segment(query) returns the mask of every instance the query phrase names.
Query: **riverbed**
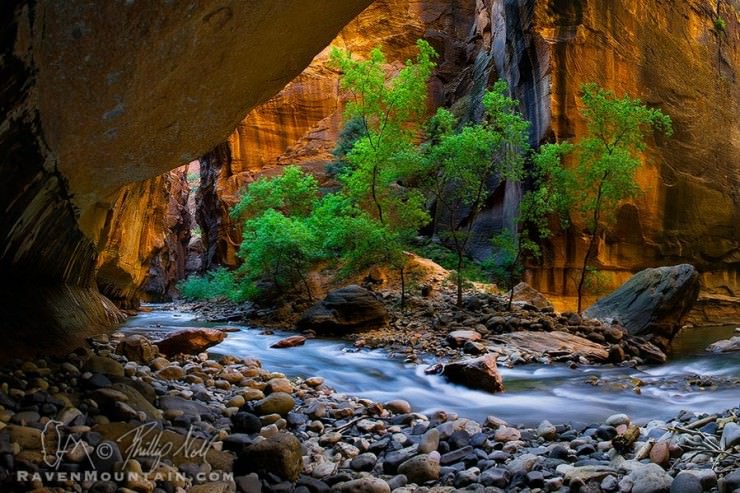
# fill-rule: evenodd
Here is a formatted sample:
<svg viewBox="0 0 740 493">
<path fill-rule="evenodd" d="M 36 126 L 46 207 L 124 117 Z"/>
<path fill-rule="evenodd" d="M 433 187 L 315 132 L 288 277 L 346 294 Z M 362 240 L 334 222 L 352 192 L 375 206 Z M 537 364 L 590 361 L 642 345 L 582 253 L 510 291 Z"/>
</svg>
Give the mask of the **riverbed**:
<svg viewBox="0 0 740 493">
<path fill-rule="evenodd" d="M 535 425 L 545 419 L 559 423 L 584 424 L 603 421 L 610 414 L 627 413 L 638 424 L 653 419 L 668 419 L 681 411 L 712 412 L 735 407 L 740 403 L 740 353 L 712 354 L 702 351 L 709 343 L 733 336 L 734 326 L 687 329 L 676 339 L 672 359 L 664 365 L 633 368 L 607 366 L 582 366 L 574 369 L 562 364 L 535 364 L 500 369 L 506 388 L 502 394 L 489 394 L 449 383 L 441 376 L 424 374 L 427 365 L 408 364 L 379 350 L 357 350 L 346 341 L 329 339 L 309 339 L 304 346 L 282 349 L 269 348 L 274 342 L 294 333 L 277 331 L 266 336 L 261 328 L 229 323 L 239 331 L 228 333 L 226 340 L 208 352 L 215 357 L 228 354 L 259 359 L 266 368 L 294 377 L 320 376 L 337 391 L 383 402 L 394 399 L 406 399 L 417 412 L 428 413 L 441 408 L 478 421 L 493 414 L 514 424 Z M 196 321 L 193 314 L 164 309 L 155 305 L 130 319 L 120 329 L 126 333 L 141 333 L 156 337 L 165 332 L 187 327 L 224 327 L 228 325 Z M 425 363 L 435 362 L 431 357 Z"/>
</svg>

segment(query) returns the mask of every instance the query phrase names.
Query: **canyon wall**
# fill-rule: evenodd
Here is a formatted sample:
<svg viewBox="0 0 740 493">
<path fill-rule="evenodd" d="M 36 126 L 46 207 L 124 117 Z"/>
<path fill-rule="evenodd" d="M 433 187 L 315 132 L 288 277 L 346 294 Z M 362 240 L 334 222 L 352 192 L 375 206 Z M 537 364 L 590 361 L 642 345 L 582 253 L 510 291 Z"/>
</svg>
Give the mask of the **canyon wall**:
<svg viewBox="0 0 740 493">
<path fill-rule="evenodd" d="M 535 139 L 558 138 L 576 140 L 585 133 L 585 121 L 580 117 L 579 86 L 592 80 L 620 94 L 627 93 L 672 116 L 674 137 L 651 141 L 637 179 L 643 193 L 635 200 L 623 204 L 617 212 L 617 221 L 599 240 L 596 264 L 605 289 L 614 288 L 633 272 L 650 266 L 681 263 L 693 263 L 703 274 L 703 298 L 737 296 L 740 259 L 740 76 L 740 2 L 734 1 L 709 2 L 692 0 L 589 0 L 565 2 L 554 0 L 542 1 L 497 2 L 491 7 L 492 25 L 496 25 L 493 48 L 499 71 L 509 79 L 534 122 Z M 544 265 L 531 270 L 531 283 L 547 293 L 569 296 L 574 293 L 577 260 L 584 255 L 587 242 L 578 223 L 569 232 L 558 235 L 545 251 Z M 737 298 L 726 315 L 738 319 Z M 721 31 L 714 24 L 721 17 L 727 26 Z"/>
<path fill-rule="evenodd" d="M 188 246 L 191 235 L 191 219 L 188 204 L 190 189 L 187 178 L 187 165 L 157 177 L 125 186 L 120 191 L 106 221 L 104 234 L 106 241 L 98 257 L 96 280 L 102 294 L 123 307 L 135 308 L 141 298 L 150 301 L 161 301 L 171 298 L 176 292 L 176 282 L 184 277 Z"/>
<path fill-rule="evenodd" d="M 412 55 L 415 38 L 426 37 L 441 54 L 440 65 L 430 85 L 431 105 L 444 104 L 473 119 L 480 116 L 480 98 L 486 86 L 498 77 L 506 79 L 530 122 L 532 144 L 554 139 L 577 141 L 586 131 L 579 100 L 581 84 L 593 81 L 618 93 L 637 97 L 670 115 L 675 125 L 672 139 L 651 140 L 638 179 L 643 194 L 619 207 L 615 224 L 599 239 L 596 263 L 601 290 L 614 288 L 636 271 L 649 266 L 690 262 L 703 272 L 703 300 L 730 308 L 720 310 L 726 317 L 740 316 L 737 312 L 738 266 L 740 262 L 740 115 L 738 1 L 721 1 L 712 5 L 700 0 L 487 0 L 447 2 L 435 1 L 379 0 L 342 31 L 332 44 L 364 56 L 372 46 L 381 45 L 393 64 Z M 210 155 L 212 183 L 211 196 L 222 212 L 235 202 L 239 190 L 261 173 L 273 173 L 278 166 L 298 162 L 318 172 L 329 159 L 341 125 L 342 96 L 338 92 L 337 73 L 326 68 L 327 50 L 318 55 L 304 72 L 275 97 L 252 111 L 238 126 L 218 155 Z M 567 305 L 574 292 L 579 263 L 587 244 L 582 225 L 577 224 L 545 243 L 542 263 L 530 267 L 527 278 L 533 285 Z M 471 253 L 480 258 L 490 253 L 489 236 L 512 222 L 521 192 L 516 185 L 500 184 L 475 225 Z M 240 232 L 221 212 L 205 222 L 218 227 L 212 230 L 220 245 L 209 261 L 233 265 Z M 727 23 L 723 32 L 714 27 L 718 17 Z"/>
<path fill-rule="evenodd" d="M 222 0 L 154 2 L 98 2 L 35 0 L 0 1 L 0 172 L 3 178 L 0 188 L 0 268 L 4 295 L 0 303 L 5 318 L 3 331 L 35 343 L 44 336 L 58 352 L 119 319 L 115 308 L 96 291 L 95 276 L 98 252 L 107 242 L 105 225 L 124 185 L 152 178 L 200 156 L 225 139 L 252 107 L 266 100 L 299 74 L 340 29 L 371 2 L 367 0 L 292 2 Z M 21 348 L 10 345 L 20 355 Z"/>
</svg>

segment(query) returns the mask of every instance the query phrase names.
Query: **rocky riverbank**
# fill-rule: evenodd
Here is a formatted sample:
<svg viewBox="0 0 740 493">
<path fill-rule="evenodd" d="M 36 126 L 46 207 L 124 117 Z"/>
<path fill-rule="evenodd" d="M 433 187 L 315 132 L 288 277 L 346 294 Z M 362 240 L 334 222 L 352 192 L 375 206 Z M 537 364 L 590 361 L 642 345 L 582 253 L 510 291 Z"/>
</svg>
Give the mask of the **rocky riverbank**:
<svg viewBox="0 0 740 493">
<path fill-rule="evenodd" d="M 163 357 L 143 336 L 100 336 L 65 358 L 13 362 L 0 369 L 0 487 L 1 491 L 184 492 L 382 492 L 515 491 L 663 492 L 733 491 L 740 487 L 740 408 L 709 416 L 684 413 L 667 422 L 654 420 L 639 428 L 625 415 L 613 415 L 604 422 L 578 428 L 544 421 L 536 428 L 518 428 L 492 416 L 480 423 L 443 412 L 428 416 L 416 413 L 404 400 L 380 403 L 333 392 L 320 377 L 289 380 L 284 375 L 261 367 L 260 361 L 227 357 L 214 362 L 206 354 Z"/>
<path fill-rule="evenodd" d="M 664 363 L 667 358 L 666 353 L 645 337 L 632 335 L 620 324 L 607 324 L 582 317 L 575 313 L 557 313 L 547 301 L 535 292 L 514 302 L 510 311 L 505 297 L 483 292 L 470 292 L 461 307 L 455 304 L 454 289 L 439 287 L 434 296 L 407 296 L 406 306 L 401 309 L 399 292 L 392 290 L 375 293 L 387 313 L 387 323 L 369 330 L 336 331 L 332 334 L 351 340 L 357 347 L 382 348 L 393 354 L 402 355 L 410 362 L 421 362 L 426 354 L 445 361 L 456 360 L 471 355 L 494 354 L 499 364 L 507 366 L 536 362 L 566 362 L 574 364 L 614 363 L 635 366 L 645 363 Z M 286 303 L 274 308 L 257 308 L 250 304 L 238 305 L 230 303 L 182 303 L 177 305 L 179 310 L 195 312 L 201 320 L 215 322 L 236 322 L 292 330 L 308 306 L 305 302 Z M 304 330 L 309 337 L 317 335 L 315 330 Z"/>
</svg>

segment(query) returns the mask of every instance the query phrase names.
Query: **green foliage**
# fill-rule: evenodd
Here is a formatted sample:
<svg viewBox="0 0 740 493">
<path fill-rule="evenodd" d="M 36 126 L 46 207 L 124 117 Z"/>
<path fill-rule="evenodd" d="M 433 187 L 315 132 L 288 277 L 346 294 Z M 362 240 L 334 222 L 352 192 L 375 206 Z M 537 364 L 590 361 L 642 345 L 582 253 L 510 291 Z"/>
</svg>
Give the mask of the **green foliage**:
<svg viewBox="0 0 740 493">
<path fill-rule="evenodd" d="M 505 81 L 498 81 L 482 100 L 486 111 L 485 120 L 477 124 L 464 126 L 460 131 L 454 132 L 452 113 L 438 110 L 427 132 L 431 138 L 426 148 L 425 177 L 424 185 L 435 201 L 437 213 L 435 225 L 438 234 L 457 254 L 458 305 L 462 303 L 463 268 L 472 225 L 489 197 L 489 181 L 494 178 L 515 181 L 520 180 L 523 174 L 524 154 L 528 149 L 528 123 L 517 110 L 518 102 L 507 95 L 508 89 Z"/>
<path fill-rule="evenodd" d="M 573 190 L 572 201 L 576 211 L 584 218 L 590 240 L 585 254 L 578 285 L 578 311 L 580 312 L 587 271 L 601 224 L 613 222 L 619 202 L 625 199 L 635 197 L 640 190 L 634 176 L 641 163 L 641 157 L 646 147 L 647 133 L 657 130 L 669 137 L 672 133 L 671 119 L 659 110 L 648 108 L 639 100 L 625 96 L 618 98 L 611 92 L 592 83 L 582 86 L 583 115 L 587 122 L 588 135 L 578 143 L 576 147 L 579 159 L 572 175 Z"/>
<path fill-rule="evenodd" d="M 719 16 L 714 20 L 714 26 L 715 30 L 719 33 L 725 33 L 727 28 L 727 24 L 725 19 L 723 17 Z"/>
<path fill-rule="evenodd" d="M 415 149 L 414 140 L 419 121 L 425 112 L 427 95 L 427 82 L 435 65 L 434 60 L 437 56 L 433 48 L 424 40 L 418 40 L 417 45 L 419 53 L 415 61 L 408 60 L 403 68 L 394 76 L 387 74 L 385 66 L 385 57 L 380 49 L 373 49 L 368 60 L 353 59 L 350 53 L 335 49 L 331 53 L 331 63 L 342 71 L 340 82 L 341 88 L 352 94 L 346 108 L 347 121 L 359 120 L 364 128 L 364 134 L 355 141 L 346 158 L 352 171 L 341 176 L 348 197 L 383 224 L 389 223 L 394 229 L 415 229 L 422 225 L 427 218 L 423 208 L 423 197 L 400 184 L 412 176 L 421 162 Z"/>
<path fill-rule="evenodd" d="M 244 301 L 248 296 L 241 285 L 237 282 L 233 273 L 222 267 L 220 267 L 201 276 L 196 276 L 192 275 L 186 279 L 179 282 L 178 287 L 181 296 L 186 299 L 193 300 L 229 300 L 237 302 Z"/>
<path fill-rule="evenodd" d="M 457 269 L 458 257 L 457 252 L 448 248 L 441 244 L 433 242 L 430 242 L 413 248 L 414 253 L 422 257 L 431 259 L 436 263 L 448 270 L 454 271 Z M 462 270 L 462 278 L 464 281 L 485 282 L 490 282 L 492 265 L 490 261 L 478 263 L 465 257 Z M 453 282 L 457 281 L 456 274 L 453 278 Z"/>
<path fill-rule="evenodd" d="M 280 290 L 301 281 L 310 297 L 311 293 L 305 275 L 312 263 L 321 257 L 321 253 L 315 232 L 310 228 L 306 218 L 285 216 L 282 212 L 272 209 L 268 209 L 257 217 L 247 220 L 244 224 L 243 240 L 237 255 L 244 261 L 239 271 L 244 274 L 245 278 L 254 282 L 266 276 L 270 278 Z"/>
<path fill-rule="evenodd" d="M 337 143 L 332 153 L 335 159 L 332 163 L 326 166 L 326 171 L 332 176 L 339 176 L 348 170 L 351 164 L 346 158 L 347 155 L 351 150 L 357 140 L 366 135 L 365 126 L 361 118 L 352 118 L 346 122 L 339 135 Z"/>
<path fill-rule="evenodd" d="M 310 212 L 319 195 L 319 186 L 315 177 L 304 172 L 297 166 L 286 166 L 281 175 L 272 178 L 262 177 L 250 185 L 242 195 L 238 203 L 232 208 L 231 217 L 235 219 L 241 218 L 246 219 L 252 218 L 269 209 L 273 209 L 282 213 L 287 216 L 307 216 Z"/>
</svg>

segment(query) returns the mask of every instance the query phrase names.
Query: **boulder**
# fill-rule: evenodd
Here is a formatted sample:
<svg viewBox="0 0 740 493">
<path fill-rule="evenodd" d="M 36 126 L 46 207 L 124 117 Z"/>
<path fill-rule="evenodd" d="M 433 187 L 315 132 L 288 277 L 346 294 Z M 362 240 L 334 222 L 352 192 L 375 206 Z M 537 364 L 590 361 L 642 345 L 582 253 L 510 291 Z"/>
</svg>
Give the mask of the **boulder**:
<svg viewBox="0 0 740 493">
<path fill-rule="evenodd" d="M 234 473 L 238 476 L 254 472 L 263 475 L 267 473 L 271 473 L 288 480 L 293 481 L 297 480 L 303 468 L 303 463 L 301 451 L 301 445 L 298 439 L 290 433 L 280 433 L 276 435 L 251 445 L 239 456 L 234 464 Z"/>
<path fill-rule="evenodd" d="M 473 342 L 477 341 L 481 339 L 481 334 L 474 330 L 456 330 L 449 333 L 446 339 L 447 343 L 451 346 L 456 348 L 463 347 L 465 343 L 469 341 Z"/>
<path fill-rule="evenodd" d="M 680 328 L 683 318 L 691 309 L 698 296 L 700 287 L 699 274 L 693 266 L 686 264 L 646 269 L 634 275 L 618 289 L 598 301 L 584 312 L 584 316 L 607 323 L 619 322 L 630 334 L 655 338 L 663 350 Z"/>
<path fill-rule="evenodd" d="M 160 352 L 171 357 L 178 354 L 197 354 L 221 342 L 225 339 L 226 335 L 222 330 L 203 328 L 182 329 L 167 335 L 156 344 Z"/>
<path fill-rule="evenodd" d="M 443 373 L 449 381 L 477 389 L 483 390 L 494 393 L 499 392 L 504 390 L 502 379 L 497 369 L 495 354 L 488 354 L 477 358 L 462 360 L 444 365 Z"/>
<path fill-rule="evenodd" d="M 156 350 L 149 340 L 143 335 L 136 334 L 134 335 L 130 335 L 119 342 L 116 348 L 116 353 L 124 356 L 130 361 L 134 361 L 142 364 L 146 364 L 152 360 L 156 354 Z"/>
<path fill-rule="evenodd" d="M 388 313 L 382 302 L 378 300 L 372 292 L 357 285 L 350 285 L 329 292 L 324 300 L 307 309 L 296 324 L 299 329 L 311 329 L 320 333 L 346 333 L 362 330 L 378 328 L 386 325 L 388 318 Z"/>
<path fill-rule="evenodd" d="M 521 282 L 515 286 L 513 290 L 513 301 L 518 301 L 525 302 L 540 309 L 553 307 L 548 299 L 541 293 L 524 282 Z M 510 291 L 507 295 L 508 297 L 511 293 Z"/>
<path fill-rule="evenodd" d="M 273 348 L 286 348 L 304 345 L 307 337 L 296 335 L 292 336 L 282 339 L 269 347 Z"/>
</svg>

